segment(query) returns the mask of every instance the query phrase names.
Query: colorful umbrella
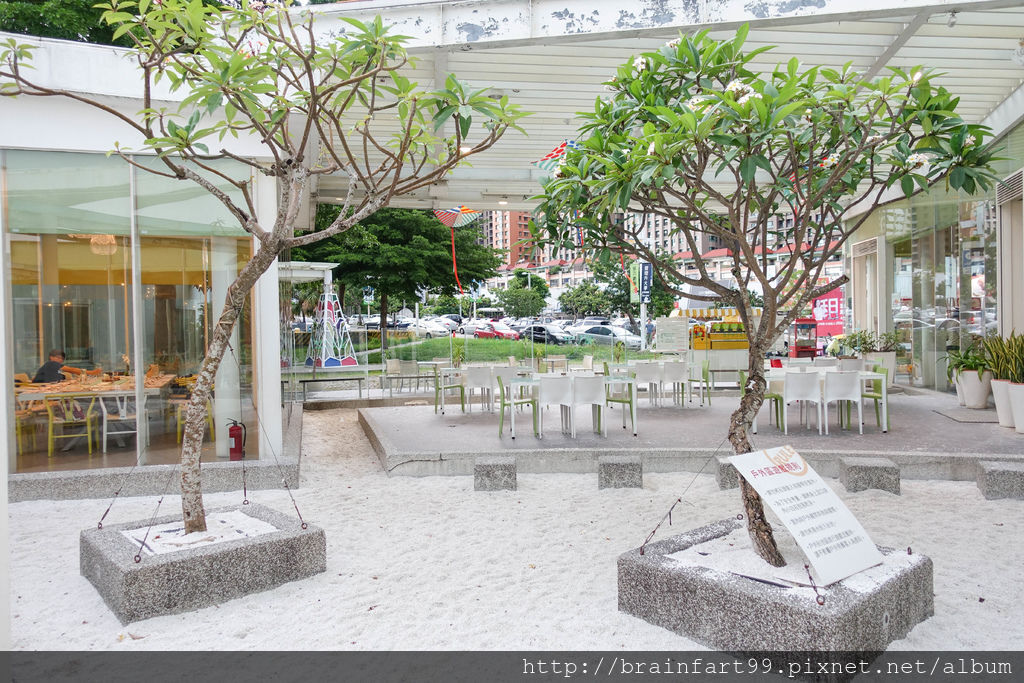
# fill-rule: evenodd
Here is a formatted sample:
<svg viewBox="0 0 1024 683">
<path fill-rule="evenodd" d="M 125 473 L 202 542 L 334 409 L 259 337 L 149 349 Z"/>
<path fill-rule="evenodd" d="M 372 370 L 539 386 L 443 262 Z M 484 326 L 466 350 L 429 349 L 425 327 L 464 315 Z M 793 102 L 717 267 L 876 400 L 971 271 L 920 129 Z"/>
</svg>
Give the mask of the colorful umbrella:
<svg viewBox="0 0 1024 683">
<path fill-rule="evenodd" d="M 568 149 L 575 149 L 579 148 L 579 144 L 574 141 L 565 141 L 559 145 L 541 159 L 530 163 L 536 166 L 542 170 L 552 170 L 561 164 Z"/>
<path fill-rule="evenodd" d="M 480 212 L 475 210 L 470 209 L 463 205 L 450 209 L 441 209 L 433 211 L 438 220 L 451 228 L 452 257 L 453 265 L 453 270 L 460 294 L 464 292 L 459 279 L 457 269 L 455 250 L 455 227 L 460 227 L 468 224 L 475 220 Z"/>
</svg>

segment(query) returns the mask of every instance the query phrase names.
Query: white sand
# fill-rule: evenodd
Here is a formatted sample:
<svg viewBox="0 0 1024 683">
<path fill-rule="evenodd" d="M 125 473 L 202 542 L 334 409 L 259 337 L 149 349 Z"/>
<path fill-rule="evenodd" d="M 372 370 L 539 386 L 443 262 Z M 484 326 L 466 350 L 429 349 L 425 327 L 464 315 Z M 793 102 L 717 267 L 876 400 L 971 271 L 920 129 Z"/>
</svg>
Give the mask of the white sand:
<svg viewBox="0 0 1024 683">
<path fill-rule="evenodd" d="M 161 555 L 194 548 L 211 546 L 223 542 L 255 537 L 276 531 L 275 526 L 245 514 L 238 510 L 212 512 L 206 516 L 207 530 L 200 532 L 185 533 L 181 521 L 122 531 L 121 533 L 146 556 Z"/>
<path fill-rule="evenodd" d="M 640 544 L 678 496 L 693 482 L 658 538 L 738 513 L 737 491 L 719 491 L 711 475 L 645 474 L 645 488 L 597 490 L 596 475 L 520 475 L 518 492 L 474 493 L 471 477 L 387 478 L 350 411 L 306 412 L 302 488 L 293 491 L 305 519 L 327 529 L 328 571 L 315 577 L 193 613 L 160 617 L 122 627 L 87 581 L 79 575 L 78 532 L 100 518 L 109 501 L 35 501 L 10 505 L 11 630 L 14 649 L 126 650 L 147 649 L 511 649 L 699 649 L 693 642 L 616 611 L 616 557 Z M 902 482 L 902 497 L 874 490 L 848 495 L 838 483 L 834 487 L 877 543 L 927 553 L 935 563 L 936 615 L 893 644 L 893 649 L 1021 649 L 1024 645 L 1024 593 L 1018 585 L 1024 560 L 1024 501 L 984 501 L 973 482 Z M 105 523 L 149 519 L 156 497 L 119 500 Z M 254 491 L 249 499 L 290 514 L 293 507 L 284 491 Z M 207 507 L 239 503 L 241 494 L 208 494 Z M 160 514 L 179 510 L 177 498 L 166 498 Z"/>
</svg>

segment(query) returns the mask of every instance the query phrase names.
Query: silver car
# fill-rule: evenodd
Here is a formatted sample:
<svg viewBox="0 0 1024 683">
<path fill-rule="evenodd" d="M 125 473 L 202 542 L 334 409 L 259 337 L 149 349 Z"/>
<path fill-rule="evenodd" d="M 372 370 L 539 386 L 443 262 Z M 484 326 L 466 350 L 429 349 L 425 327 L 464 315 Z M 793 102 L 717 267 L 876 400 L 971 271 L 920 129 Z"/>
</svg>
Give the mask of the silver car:
<svg viewBox="0 0 1024 683">
<path fill-rule="evenodd" d="M 641 338 L 628 332 L 622 328 L 609 325 L 592 325 L 581 330 L 576 334 L 577 341 L 582 344 L 591 343 L 612 346 L 617 342 L 623 342 L 627 349 L 641 349 Z"/>
</svg>

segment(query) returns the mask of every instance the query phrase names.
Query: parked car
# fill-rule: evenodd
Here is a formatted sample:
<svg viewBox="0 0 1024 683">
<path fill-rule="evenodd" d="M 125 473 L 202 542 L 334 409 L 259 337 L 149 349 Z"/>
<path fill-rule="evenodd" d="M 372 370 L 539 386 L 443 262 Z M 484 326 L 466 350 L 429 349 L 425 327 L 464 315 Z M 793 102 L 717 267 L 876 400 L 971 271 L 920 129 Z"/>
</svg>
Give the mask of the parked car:
<svg viewBox="0 0 1024 683">
<path fill-rule="evenodd" d="M 415 336 L 429 339 L 433 337 L 446 337 L 449 333 L 448 328 L 435 320 L 418 319 L 411 322 L 408 329 L 413 332 Z"/>
<path fill-rule="evenodd" d="M 572 343 L 574 337 L 556 326 L 548 324 L 534 324 L 525 328 L 521 337 L 539 343 L 562 344 Z"/>
<path fill-rule="evenodd" d="M 564 328 L 567 332 L 575 336 L 582 332 L 587 328 L 599 325 L 604 326 L 608 326 L 612 324 L 607 318 L 599 317 L 587 317 Z"/>
<path fill-rule="evenodd" d="M 452 313 L 454 314 L 444 314 L 442 317 L 449 319 L 453 321 L 458 324 L 462 323 L 464 319 L 461 315 Z"/>
<path fill-rule="evenodd" d="M 470 319 L 463 319 L 463 321 L 458 328 L 458 332 L 461 334 L 472 335 L 484 325 L 490 324 L 490 321 L 485 319 Z"/>
<path fill-rule="evenodd" d="M 442 316 L 440 317 L 436 317 L 424 318 L 427 320 L 443 327 L 450 333 L 458 328 L 459 323 L 448 317 Z"/>
<path fill-rule="evenodd" d="M 474 337 L 481 338 L 498 338 L 503 339 L 518 340 L 520 337 L 519 333 L 503 323 L 497 322 L 493 322 L 483 325 L 474 332 Z"/>
<path fill-rule="evenodd" d="M 627 349 L 639 349 L 641 345 L 641 338 L 637 335 L 632 334 L 620 327 L 608 325 L 591 325 L 578 332 L 575 338 L 582 344 L 590 343 L 611 346 L 620 341 L 624 343 Z"/>
</svg>

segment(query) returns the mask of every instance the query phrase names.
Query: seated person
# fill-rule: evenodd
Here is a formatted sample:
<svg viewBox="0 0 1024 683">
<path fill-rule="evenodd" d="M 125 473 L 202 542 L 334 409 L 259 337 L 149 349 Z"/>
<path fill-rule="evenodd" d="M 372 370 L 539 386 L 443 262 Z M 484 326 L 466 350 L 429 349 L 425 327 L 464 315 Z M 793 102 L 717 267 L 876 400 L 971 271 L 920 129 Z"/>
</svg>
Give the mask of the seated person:
<svg viewBox="0 0 1024 683">
<path fill-rule="evenodd" d="M 66 376 L 62 373 L 77 374 L 82 374 L 82 370 L 64 365 L 65 356 L 64 352 L 58 349 L 54 349 L 49 352 L 49 360 L 42 365 L 33 379 L 33 383 L 47 383 L 63 381 Z"/>
</svg>

